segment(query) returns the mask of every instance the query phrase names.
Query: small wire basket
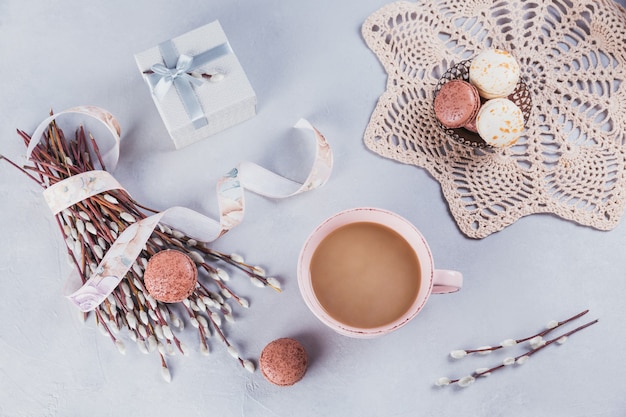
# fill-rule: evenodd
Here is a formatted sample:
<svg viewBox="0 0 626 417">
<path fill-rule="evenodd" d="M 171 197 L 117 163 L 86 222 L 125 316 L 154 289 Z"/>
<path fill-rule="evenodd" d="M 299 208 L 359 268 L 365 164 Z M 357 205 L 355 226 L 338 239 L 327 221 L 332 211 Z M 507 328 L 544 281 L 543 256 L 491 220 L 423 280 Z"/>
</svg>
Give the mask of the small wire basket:
<svg viewBox="0 0 626 417">
<path fill-rule="evenodd" d="M 488 144 L 481 138 L 479 134 L 464 128 L 449 128 L 443 125 L 437 120 L 438 125 L 443 129 L 447 136 L 459 143 L 469 146 L 479 148 L 491 148 L 492 146 Z M 532 100 L 530 92 L 527 85 L 521 76 L 515 88 L 515 89 L 507 98 L 517 105 L 521 109 L 524 120 L 524 126 L 526 126 L 531 114 L 532 108 Z M 436 97 L 443 85 L 450 81 L 458 79 L 469 82 L 469 71 L 472 60 L 465 60 L 458 63 L 449 69 L 443 74 L 435 88 L 433 98 L 437 98 Z M 480 99 L 483 103 L 486 99 Z"/>
</svg>

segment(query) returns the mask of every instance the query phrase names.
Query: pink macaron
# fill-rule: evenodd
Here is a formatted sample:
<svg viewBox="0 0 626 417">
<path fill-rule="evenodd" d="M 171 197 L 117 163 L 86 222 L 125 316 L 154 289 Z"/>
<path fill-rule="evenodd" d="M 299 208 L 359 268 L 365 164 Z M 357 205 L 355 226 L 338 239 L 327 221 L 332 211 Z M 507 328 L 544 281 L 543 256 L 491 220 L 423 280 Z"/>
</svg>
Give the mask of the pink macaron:
<svg viewBox="0 0 626 417">
<path fill-rule="evenodd" d="M 190 296 L 194 290 L 197 283 L 197 269 L 195 264 L 191 258 L 183 252 L 176 250 L 164 250 L 157 253 L 150 258 L 144 272 L 144 284 L 149 294 L 157 300 L 168 303 L 179 302 Z"/>
<path fill-rule="evenodd" d="M 460 128 L 472 123 L 478 113 L 480 106 L 480 97 L 476 88 L 468 82 L 458 79 L 447 81 L 440 89 L 434 101 L 434 109 L 436 117 L 443 126 L 450 128 Z"/>
<path fill-rule="evenodd" d="M 262 351 L 260 356 L 259 363 L 260 369 L 266 380 L 273 384 L 280 386 L 290 386 L 302 379 L 307 369 L 308 363 L 308 357 L 304 348 L 297 340 L 290 338 L 280 338 L 269 343 Z"/>
</svg>

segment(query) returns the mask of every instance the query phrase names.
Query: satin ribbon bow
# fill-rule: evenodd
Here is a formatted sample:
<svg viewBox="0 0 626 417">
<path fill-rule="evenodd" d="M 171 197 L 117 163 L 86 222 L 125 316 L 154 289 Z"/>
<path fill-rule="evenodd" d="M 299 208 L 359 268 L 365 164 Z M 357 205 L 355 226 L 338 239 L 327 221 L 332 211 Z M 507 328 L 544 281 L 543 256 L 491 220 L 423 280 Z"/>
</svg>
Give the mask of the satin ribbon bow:
<svg viewBox="0 0 626 417">
<path fill-rule="evenodd" d="M 202 80 L 194 77 L 187 72 L 192 71 L 193 57 L 183 54 L 178 59 L 175 68 L 168 68 L 164 65 L 160 63 L 155 64 L 150 68 L 156 75 L 161 76 L 154 89 L 154 94 L 160 99 L 162 100 L 174 83 L 178 89 L 184 88 L 183 83 L 191 83 L 197 86 L 202 85 Z"/>
<path fill-rule="evenodd" d="M 183 54 L 179 55 L 172 41 L 160 43 L 159 48 L 164 62 L 151 65 L 152 73 L 147 76 L 155 97 L 160 100 L 164 99 L 173 84 L 176 89 L 182 103 L 195 129 L 198 129 L 207 125 L 208 121 L 204 113 L 198 97 L 194 91 L 193 86 L 199 86 L 203 85 L 203 80 L 193 77 L 189 72 L 206 65 L 215 60 L 232 53 L 230 45 L 226 42 L 194 56 Z"/>
</svg>

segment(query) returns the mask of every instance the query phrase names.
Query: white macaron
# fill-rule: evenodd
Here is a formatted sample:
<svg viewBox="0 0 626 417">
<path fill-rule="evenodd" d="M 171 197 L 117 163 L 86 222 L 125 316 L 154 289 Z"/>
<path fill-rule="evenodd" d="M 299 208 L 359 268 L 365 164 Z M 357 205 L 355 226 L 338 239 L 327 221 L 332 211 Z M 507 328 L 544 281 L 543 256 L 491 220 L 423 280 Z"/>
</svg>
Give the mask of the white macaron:
<svg viewBox="0 0 626 417">
<path fill-rule="evenodd" d="M 518 63 L 515 59 L 509 52 L 497 49 L 489 49 L 481 52 L 472 59 L 469 71 L 469 80 L 477 89 L 481 97 L 488 99 L 507 97 L 514 91 L 520 76 L 520 67 Z"/>
<path fill-rule="evenodd" d="M 505 98 L 497 98 L 485 102 L 482 106 L 476 118 L 476 126 L 479 134 L 484 141 L 488 144 L 495 147 L 504 147 L 514 145 L 523 133 L 525 121 L 521 109 L 514 103 L 510 100 Z"/>
</svg>

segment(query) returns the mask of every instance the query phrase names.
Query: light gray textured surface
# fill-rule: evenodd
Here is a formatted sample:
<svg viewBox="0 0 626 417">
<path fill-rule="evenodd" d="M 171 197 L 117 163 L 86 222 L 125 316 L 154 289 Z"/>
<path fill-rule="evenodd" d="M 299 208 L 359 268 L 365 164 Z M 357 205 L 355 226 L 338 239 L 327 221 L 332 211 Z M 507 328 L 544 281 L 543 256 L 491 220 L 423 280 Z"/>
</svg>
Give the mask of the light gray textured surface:
<svg viewBox="0 0 626 417">
<path fill-rule="evenodd" d="M 248 211 L 243 224 L 214 244 L 219 250 L 241 253 L 282 279 L 282 295 L 244 285 L 238 286 L 251 301 L 251 309 L 239 312 L 237 324 L 227 327 L 230 338 L 245 357 L 256 358 L 267 342 L 279 337 L 296 337 L 306 346 L 312 360 L 306 378 L 291 388 L 269 386 L 259 371 L 251 375 L 240 368 L 216 342 L 208 359 L 193 351 L 189 357 L 171 357 L 172 383 L 161 381 L 158 356 L 141 354 L 129 343 L 125 357 L 96 329 L 93 320 L 81 325 L 77 314 L 62 295 L 68 269 L 63 242 L 36 186 L 4 162 L 0 167 L 0 416 L 327 416 L 626 416 L 624 296 L 626 289 L 626 226 L 623 221 L 611 232 L 601 232 L 547 215 L 529 216 L 480 242 L 463 237 L 450 215 L 438 185 L 424 170 L 383 159 L 364 148 L 361 137 L 387 77 L 361 38 L 360 27 L 367 16 L 387 3 L 381 0 L 351 2 L 239 1 L 64 1 L 0 1 L 0 152 L 17 161 L 25 154 L 15 128 L 31 132 L 52 107 L 58 111 L 81 104 L 99 105 L 115 114 L 123 127 L 122 154 L 116 177 L 138 201 L 160 210 L 179 204 L 215 214 L 215 179 L 244 159 L 252 161 L 288 176 L 302 179 L 304 150 L 290 142 L 294 122 L 305 116 L 324 133 L 334 150 L 336 166 L 330 182 L 322 189 L 279 202 L 247 194 Z M 458 294 L 434 297 L 416 320 L 391 335 L 375 340 L 354 340 L 330 332 L 307 310 L 298 291 L 295 274 L 298 250 L 311 229 L 331 213 L 354 206 L 377 206 L 395 211 L 415 223 L 430 242 L 437 266 L 457 269 L 465 273 L 465 288 Z M 258 114 L 254 119 L 195 145 L 175 152 L 136 66 L 132 54 L 218 18 L 258 95 Z M 452 362 L 447 355 L 453 349 L 497 343 L 505 338 L 527 336 L 552 319 L 561 320 L 586 308 L 601 321 L 561 346 L 550 346 L 518 369 L 504 369 L 466 389 L 432 387 L 439 376 L 459 376 L 503 360 L 502 353 Z M 182 334 L 195 349 L 195 336 L 190 329 Z"/>
</svg>

